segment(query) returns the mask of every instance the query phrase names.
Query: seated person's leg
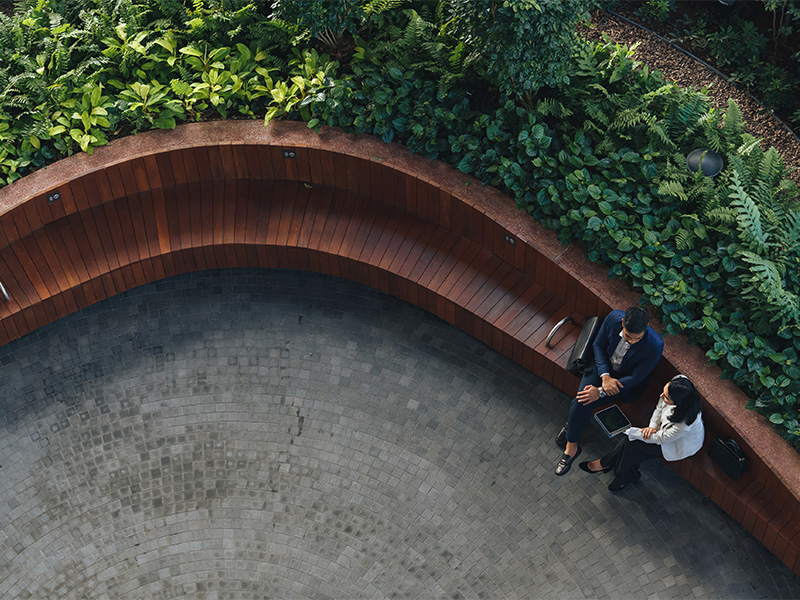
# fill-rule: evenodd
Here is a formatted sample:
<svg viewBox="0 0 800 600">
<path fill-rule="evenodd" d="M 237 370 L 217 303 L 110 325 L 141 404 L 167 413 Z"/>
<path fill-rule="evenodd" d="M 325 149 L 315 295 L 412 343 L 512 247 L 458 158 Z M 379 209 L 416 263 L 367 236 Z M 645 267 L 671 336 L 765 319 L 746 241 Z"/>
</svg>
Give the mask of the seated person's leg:
<svg viewBox="0 0 800 600">
<path fill-rule="evenodd" d="M 566 437 L 568 442 L 576 443 L 580 435 L 589 424 L 595 411 L 603 407 L 611 404 L 616 401 L 612 397 L 604 397 L 587 404 L 580 404 L 576 398 L 572 399 L 568 420 L 567 433 Z"/>
<path fill-rule="evenodd" d="M 578 438 L 589 422 L 591 418 L 593 409 L 579 403 L 577 398 L 573 397 L 570 405 L 569 414 L 567 422 L 567 433 L 566 438 L 568 442 L 577 442 Z M 592 370 L 583 376 L 578 387 L 578 391 L 583 390 L 587 385 L 600 386 L 601 380 L 597 372 L 595 363 L 592 360 Z M 602 398 L 597 401 L 604 401 Z"/>
</svg>

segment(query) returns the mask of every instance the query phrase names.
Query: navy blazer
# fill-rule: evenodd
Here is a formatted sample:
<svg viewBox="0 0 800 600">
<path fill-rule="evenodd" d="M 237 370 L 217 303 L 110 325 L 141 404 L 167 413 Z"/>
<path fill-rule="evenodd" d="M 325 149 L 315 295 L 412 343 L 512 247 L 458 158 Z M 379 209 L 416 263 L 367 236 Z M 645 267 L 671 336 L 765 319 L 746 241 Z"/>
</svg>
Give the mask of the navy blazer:
<svg viewBox="0 0 800 600">
<path fill-rule="evenodd" d="M 641 382 L 646 380 L 657 364 L 662 354 L 664 344 L 662 339 L 656 331 L 648 326 L 644 336 L 639 342 L 632 344 L 624 357 L 619 370 L 615 373 L 625 389 L 632 389 Z M 611 358 L 620 340 L 624 315 L 624 311 L 614 310 L 605 319 L 595 339 L 593 346 L 598 375 L 605 373 L 612 373 Z"/>
</svg>

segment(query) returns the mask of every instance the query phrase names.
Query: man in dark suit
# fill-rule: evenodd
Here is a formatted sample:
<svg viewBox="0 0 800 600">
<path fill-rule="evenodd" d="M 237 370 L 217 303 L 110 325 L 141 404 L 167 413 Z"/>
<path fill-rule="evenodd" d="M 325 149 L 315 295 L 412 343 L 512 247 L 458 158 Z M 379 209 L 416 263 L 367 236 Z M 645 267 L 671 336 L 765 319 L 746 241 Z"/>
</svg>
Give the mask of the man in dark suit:
<svg viewBox="0 0 800 600">
<path fill-rule="evenodd" d="M 663 352 L 663 341 L 657 332 L 648 326 L 648 314 L 642 307 L 630 307 L 624 313 L 620 310 L 612 311 L 605 319 L 593 343 L 594 356 L 593 369 L 581 379 L 578 393 L 571 403 L 568 420 L 557 436 L 556 443 L 566 448 L 555 470 L 555 475 L 563 475 L 568 472 L 573 461 L 582 452 L 577 439 L 589 423 L 595 410 L 620 401 L 630 403 L 635 402 L 648 386 L 649 376 L 657 364 Z"/>
</svg>

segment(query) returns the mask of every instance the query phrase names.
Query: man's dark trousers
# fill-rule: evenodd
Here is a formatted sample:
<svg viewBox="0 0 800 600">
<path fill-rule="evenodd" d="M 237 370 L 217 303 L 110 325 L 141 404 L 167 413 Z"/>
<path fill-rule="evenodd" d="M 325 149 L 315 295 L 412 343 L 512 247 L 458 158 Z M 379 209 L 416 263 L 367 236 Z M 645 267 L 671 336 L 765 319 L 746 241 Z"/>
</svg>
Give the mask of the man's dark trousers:
<svg viewBox="0 0 800 600">
<path fill-rule="evenodd" d="M 593 402 L 581 405 L 576 398 L 573 398 L 570 406 L 566 436 L 567 442 L 577 442 L 580 435 L 590 422 L 595 410 L 620 402 L 634 403 L 646 389 L 650 379 L 646 379 L 631 389 L 623 388 L 619 394 L 602 397 Z M 602 382 L 597 370 L 596 363 L 592 361 L 592 370 L 582 377 L 579 387 L 579 391 L 584 389 L 587 384 L 600 387 Z M 612 370 L 610 374 L 614 379 L 620 376 Z"/>
</svg>

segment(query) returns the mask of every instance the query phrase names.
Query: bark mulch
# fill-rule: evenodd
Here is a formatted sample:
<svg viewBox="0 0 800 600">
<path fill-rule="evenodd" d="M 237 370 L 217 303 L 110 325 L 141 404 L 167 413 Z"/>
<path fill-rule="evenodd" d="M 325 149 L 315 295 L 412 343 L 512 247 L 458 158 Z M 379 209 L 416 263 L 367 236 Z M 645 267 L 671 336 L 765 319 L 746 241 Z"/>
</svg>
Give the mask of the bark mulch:
<svg viewBox="0 0 800 600">
<path fill-rule="evenodd" d="M 630 46 L 638 41 L 635 58 L 648 66 L 661 72 L 667 80 L 672 81 L 683 87 L 708 88 L 707 92 L 715 106 L 726 108 L 728 98 L 732 98 L 738 103 L 747 124 L 747 131 L 762 140 L 762 146 L 766 149 L 772 146 L 780 153 L 786 165 L 795 168 L 789 176 L 800 185 L 800 141 L 792 135 L 765 109 L 756 102 L 740 87 L 726 80 L 707 67 L 691 58 L 655 35 L 604 11 L 597 11 L 592 16 L 593 27 L 583 32 L 586 38 L 593 41 L 600 41 L 604 33 L 611 41 Z"/>
</svg>

